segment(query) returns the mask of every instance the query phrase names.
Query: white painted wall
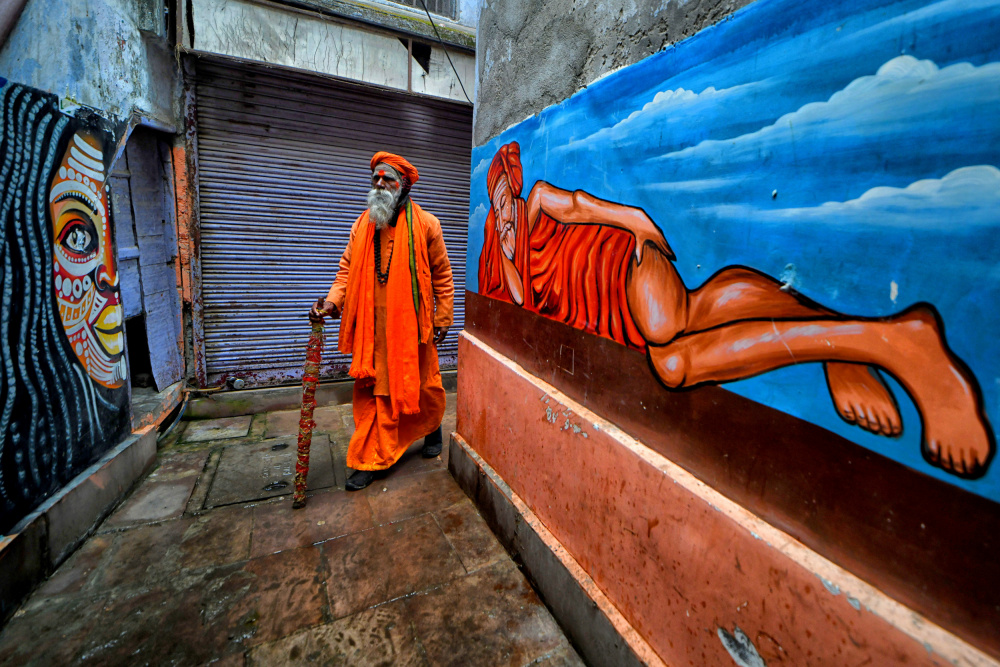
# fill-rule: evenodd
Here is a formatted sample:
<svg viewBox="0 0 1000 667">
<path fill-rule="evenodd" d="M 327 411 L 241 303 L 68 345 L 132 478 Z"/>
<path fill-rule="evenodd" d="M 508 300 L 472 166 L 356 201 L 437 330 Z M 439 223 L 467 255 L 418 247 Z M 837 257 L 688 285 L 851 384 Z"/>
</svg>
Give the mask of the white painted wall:
<svg viewBox="0 0 1000 667">
<path fill-rule="evenodd" d="M 405 44 L 398 38 L 353 27 L 316 15 L 238 0 L 196 0 L 193 4 L 194 36 L 192 48 L 196 50 L 320 73 L 421 94 L 464 102 L 468 101 L 462 91 L 463 84 L 470 99 L 474 99 L 475 59 L 473 55 L 449 49 L 454 72 L 443 49 L 436 46 L 432 47 L 429 71 L 425 72 L 415 59 L 408 68 L 408 53 Z"/>
<path fill-rule="evenodd" d="M 407 48 L 396 38 L 354 29 L 338 23 L 310 15 L 232 0 L 198 0 L 194 5 L 194 49 L 322 73 L 404 90 L 408 84 Z"/>
<path fill-rule="evenodd" d="M 470 55 L 449 50 L 447 56 L 443 48 L 432 46 L 429 71 L 425 73 L 421 66 L 414 59 L 412 73 L 412 91 L 418 93 L 460 101 L 467 102 L 475 99 L 475 57 Z M 468 101 L 463 93 L 462 85 L 469 98 Z M 460 79 L 455 76 L 456 70 Z M 449 65 L 448 54 L 451 58 Z"/>
</svg>

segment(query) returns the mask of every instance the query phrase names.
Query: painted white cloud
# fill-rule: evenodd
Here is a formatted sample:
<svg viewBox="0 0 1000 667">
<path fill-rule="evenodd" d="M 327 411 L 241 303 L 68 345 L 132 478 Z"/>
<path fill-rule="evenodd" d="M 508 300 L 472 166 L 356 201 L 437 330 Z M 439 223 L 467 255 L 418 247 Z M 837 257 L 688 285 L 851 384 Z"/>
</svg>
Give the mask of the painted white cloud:
<svg viewBox="0 0 1000 667">
<path fill-rule="evenodd" d="M 715 191 L 722 190 L 733 186 L 732 180 L 724 178 L 713 178 L 711 179 L 701 179 L 677 181 L 669 181 L 645 183 L 638 186 L 641 189 L 656 192 L 674 192 L 691 193 Z"/>
<path fill-rule="evenodd" d="M 856 199 L 840 202 L 828 202 L 819 206 L 770 210 L 741 205 L 720 205 L 701 209 L 723 218 L 796 223 L 815 223 L 948 229 L 961 226 L 989 226 L 1000 227 L 1000 169 L 991 165 L 975 165 L 954 170 L 940 179 L 922 179 L 902 188 L 880 186 L 870 189 Z"/>
<path fill-rule="evenodd" d="M 718 90 L 713 87 L 709 87 L 698 93 L 682 88 L 666 90 L 657 92 L 653 99 L 613 126 L 603 128 L 588 136 L 573 142 L 562 148 L 577 147 L 583 143 L 595 143 L 612 140 L 619 144 L 627 140 L 636 143 L 646 141 L 645 136 L 651 126 L 678 123 L 689 117 L 696 107 L 705 104 L 717 104 L 747 94 L 750 89 L 762 84 L 764 82 L 752 82 Z"/>
<path fill-rule="evenodd" d="M 810 103 L 780 118 L 774 123 L 757 131 L 731 139 L 711 140 L 653 159 L 662 160 L 704 159 L 734 163 L 750 161 L 759 162 L 761 158 L 807 138 L 814 143 L 816 139 L 870 138 L 901 132 L 912 126 L 931 132 L 929 125 L 939 126 L 949 117 L 958 123 L 965 121 L 960 114 L 965 112 L 986 114 L 1000 106 L 1000 63 L 991 63 L 978 67 L 963 62 L 940 69 L 934 62 L 903 55 L 884 63 L 875 74 L 858 78 L 823 102 Z"/>
<path fill-rule="evenodd" d="M 484 177 L 492 161 L 494 153 L 490 153 L 489 157 L 482 159 L 471 172 L 471 180 L 474 184 L 479 178 Z"/>
<path fill-rule="evenodd" d="M 486 206 L 481 202 L 472 212 L 470 216 L 470 224 L 481 224 L 485 219 L 487 212 Z"/>
</svg>

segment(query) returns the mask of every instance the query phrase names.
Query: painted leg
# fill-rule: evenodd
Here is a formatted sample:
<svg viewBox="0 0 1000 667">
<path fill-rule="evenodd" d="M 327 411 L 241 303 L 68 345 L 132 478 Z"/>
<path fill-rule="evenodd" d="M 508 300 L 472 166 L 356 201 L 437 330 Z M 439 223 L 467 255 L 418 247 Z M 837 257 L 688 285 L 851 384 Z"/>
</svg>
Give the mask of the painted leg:
<svg viewBox="0 0 1000 667">
<path fill-rule="evenodd" d="M 911 395 L 923 419 L 922 452 L 929 462 L 959 476 L 972 478 L 982 476 L 995 450 L 994 437 L 983 410 L 981 395 L 973 374 L 947 348 L 940 324 L 932 308 L 921 304 L 885 321 L 852 320 L 758 321 L 741 322 L 678 338 L 666 346 L 649 346 L 649 361 L 655 373 L 667 387 L 677 388 L 742 379 L 796 363 L 833 361 L 876 366 L 892 374 Z"/>
<path fill-rule="evenodd" d="M 669 258 L 657 247 L 647 245 L 640 264 L 633 257 L 629 267 L 626 285 L 626 297 L 631 316 L 644 340 L 650 345 L 662 345 L 668 343 L 685 330 L 688 318 L 688 291 Z"/>
<path fill-rule="evenodd" d="M 842 316 L 790 290 L 783 289 L 780 283 L 767 275 L 745 267 L 731 267 L 718 272 L 697 289 L 691 292 L 687 333 L 703 331 L 739 321 L 752 320 L 790 320 L 797 319 L 838 318 Z M 898 436 L 902 430 L 902 422 L 896 401 L 876 369 L 856 364 L 829 362 L 824 365 L 828 386 L 837 414 L 846 421 L 874 433 L 891 437 Z"/>
</svg>

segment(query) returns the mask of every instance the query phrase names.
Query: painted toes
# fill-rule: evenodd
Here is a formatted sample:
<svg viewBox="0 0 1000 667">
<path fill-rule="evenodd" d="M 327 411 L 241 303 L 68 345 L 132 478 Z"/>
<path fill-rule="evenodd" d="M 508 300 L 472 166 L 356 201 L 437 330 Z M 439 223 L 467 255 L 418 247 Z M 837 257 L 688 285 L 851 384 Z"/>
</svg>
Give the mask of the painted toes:
<svg viewBox="0 0 1000 667">
<path fill-rule="evenodd" d="M 842 418 L 849 423 L 856 424 L 856 418 L 853 409 L 848 406 L 844 406 L 840 411 Z"/>
<path fill-rule="evenodd" d="M 893 428 L 891 416 L 883 410 L 879 415 L 879 421 L 881 429 L 881 434 L 888 437 L 893 435 Z"/>
<path fill-rule="evenodd" d="M 854 407 L 856 418 L 856 422 L 861 428 L 872 431 L 873 429 L 870 423 L 869 416 L 862 406 L 856 404 Z"/>
<path fill-rule="evenodd" d="M 931 440 L 926 443 L 925 452 L 925 458 L 931 463 L 935 465 L 941 463 L 939 459 L 940 451 L 939 445 L 936 440 Z"/>
</svg>

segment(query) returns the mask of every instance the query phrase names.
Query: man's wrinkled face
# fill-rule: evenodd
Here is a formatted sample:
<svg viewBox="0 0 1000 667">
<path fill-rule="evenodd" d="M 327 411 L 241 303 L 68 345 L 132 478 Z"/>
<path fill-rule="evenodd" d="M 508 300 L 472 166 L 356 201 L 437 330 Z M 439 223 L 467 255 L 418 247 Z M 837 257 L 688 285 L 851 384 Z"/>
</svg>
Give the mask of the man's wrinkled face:
<svg viewBox="0 0 1000 667">
<path fill-rule="evenodd" d="M 401 183 L 399 177 L 394 169 L 384 164 L 378 164 L 372 174 L 372 188 L 384 189 L 396 194 L 401 189 Z"/>
<path fill-rule="evenodd" d="M 391 222 L 391 218 L 395 212 L 402 189 L 402 181 L 398 173 L 392 168 L 387 165 L 380 163 L 374 169 L 372 175 L 372 187 L 368 194 L 369 217 L 375 224 L 377 229 L 382 229 Z"/>
<path fill-rule="evenodd" d="M 123 385 L 127 372 L 124 350 L 123 317 L 111 232 L 102 145 L 98 137 L 79 131 L 72 138 L 49 191 L 49 201 L 54 243 L 53 284 L 64 329 L 75 354 L 92 379 L 105 387 L 116 388 Z"/>
</svg>

